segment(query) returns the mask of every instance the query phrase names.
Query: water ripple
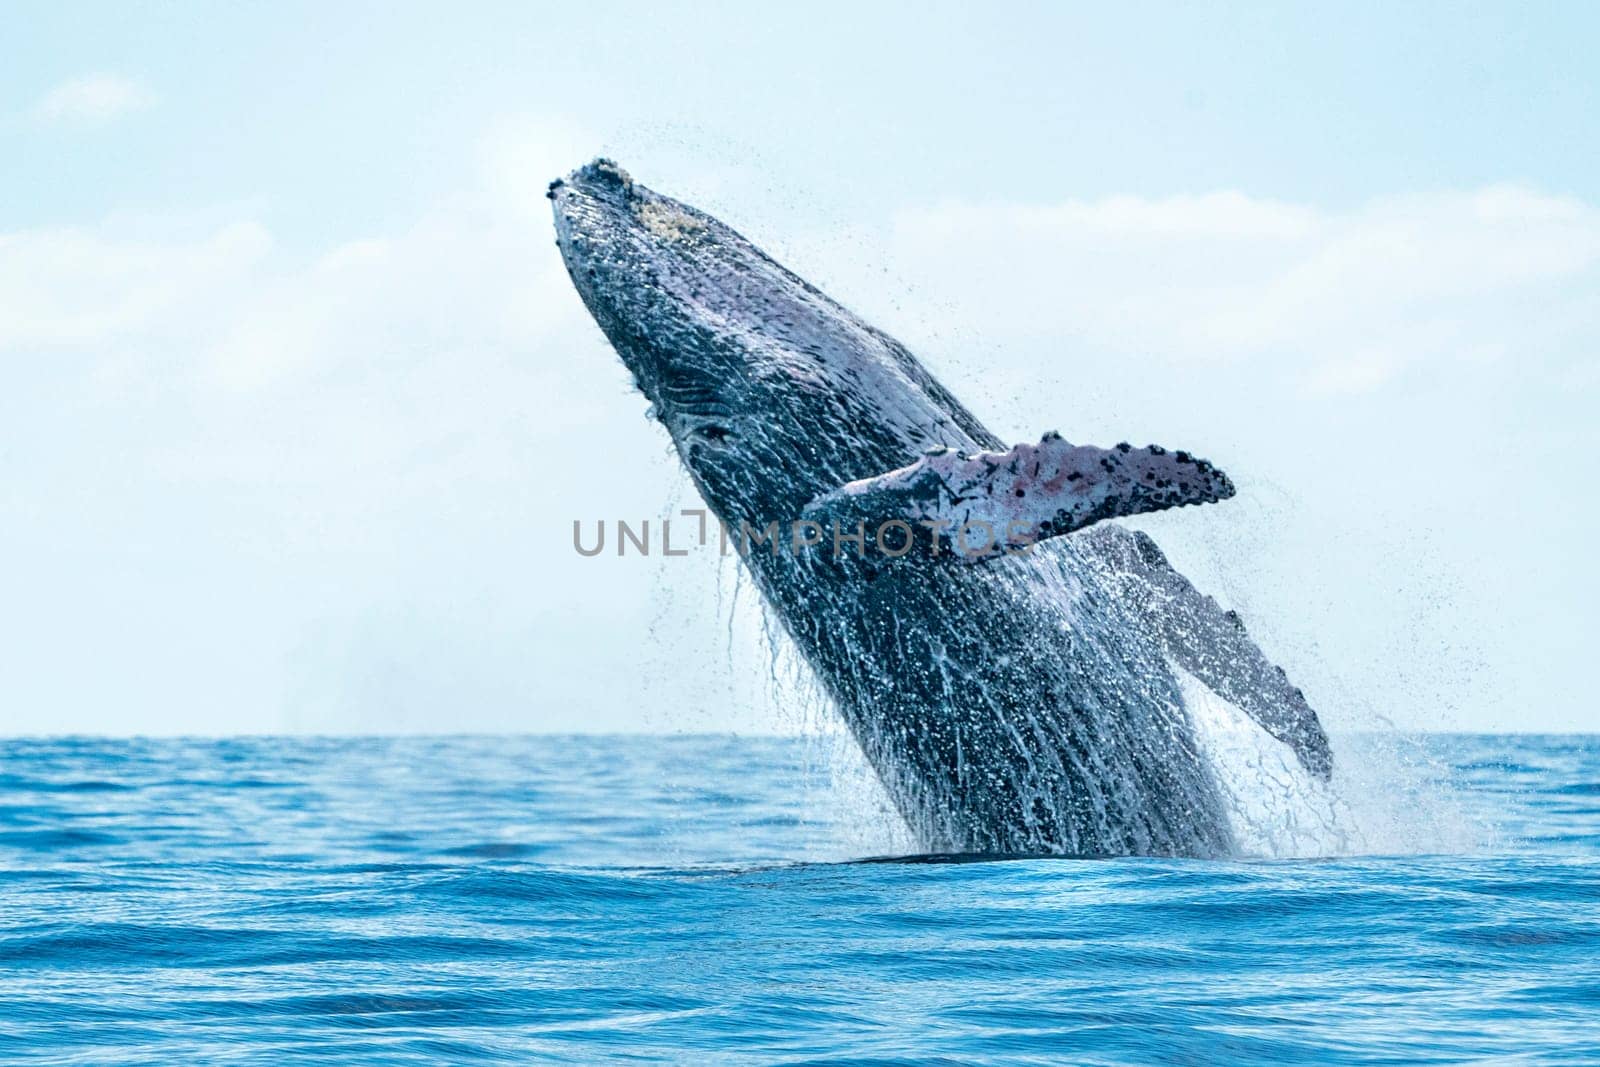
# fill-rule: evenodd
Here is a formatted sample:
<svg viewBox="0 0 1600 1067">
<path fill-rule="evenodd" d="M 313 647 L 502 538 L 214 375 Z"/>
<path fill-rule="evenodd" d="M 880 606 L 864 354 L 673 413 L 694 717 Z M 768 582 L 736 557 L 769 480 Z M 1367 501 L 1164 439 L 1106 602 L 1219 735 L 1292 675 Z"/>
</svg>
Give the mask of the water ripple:
<svg viewBox="0 0 1600 1067">
<path fill-rule="evenodd" d="M 804 743 L 761 738 L 583 738 L 9 741 L 0 752 L 0 1062 L 197 1063 L 685 1062 L 690 1063 L 1187 1063 L 1590 1062 L 1600 1042 L 1600 755 L 1592 738 L 1451 738 L 1432 741 L 1457 783 L 1461 818 L 1494 820 L 1499 845 L 1461 850 L 1431 826 L 1409 853 L 1227 862 L 896 855 L 896 830 Z"/>
</svg>

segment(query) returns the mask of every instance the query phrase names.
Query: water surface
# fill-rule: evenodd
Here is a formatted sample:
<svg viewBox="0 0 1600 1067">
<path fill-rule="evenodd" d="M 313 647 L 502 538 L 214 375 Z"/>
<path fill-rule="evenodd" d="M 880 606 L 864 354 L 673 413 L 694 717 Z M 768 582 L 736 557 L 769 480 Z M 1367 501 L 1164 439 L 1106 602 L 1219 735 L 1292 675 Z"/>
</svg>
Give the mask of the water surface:
<svg viewBox="0 0 1600 1067">
<path fill-rule="evenodd" d="M 1394 854 L 1230 862 L 1030 859 L 977 863 L 846 862 L 904 848 L 873 791 L 835 778 L 815 741 L 692 736 L 225 740 L 16 740 L 0 743 L 0 1063 L 205 1063 L 686 1062 L 881 1063 L 1596 1062 L 1600 1041 L 1600 737 L 1455 737 L 1425 742 L 1460 793 L 1448 816 L 1478 828 L 1462 835 L 1415 793 L 1396 798 Z"/>
</svg>

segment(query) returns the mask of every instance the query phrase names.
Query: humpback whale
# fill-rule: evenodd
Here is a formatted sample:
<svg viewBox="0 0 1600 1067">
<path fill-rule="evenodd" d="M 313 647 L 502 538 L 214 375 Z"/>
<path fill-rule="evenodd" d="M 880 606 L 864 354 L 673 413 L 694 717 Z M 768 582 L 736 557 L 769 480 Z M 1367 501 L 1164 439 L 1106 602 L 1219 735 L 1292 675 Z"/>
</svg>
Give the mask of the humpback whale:
<svg viewBox="0 0 1600 1067">
<path fill-rule="evenodd" d="M 599 159 L 550 184 L 558 248 L 581 299 L 643 392 L 706 503 L 729 529 L 759 531 L 800 521 L 833 534 L 818 550 L 746 544 L 743 564 L 835 706 L 918 841 L 930 853 L 1228 856 L 1237 848 L 1219 781 L 1185 705 L 1185 675 L 1201 683 L 1288 747 L 1307 771 L 1326 781 L 1332 765 L 1327 737 L 1300 690 L 1260 651 L 1239 619 L 1176 572 L 1152 538 L 1107 520 L 1153 510 L 1225 500 L 1235 492 L 1226 474 L 1184 450 L 1075 445 L 1055 433 L 1011 448 L 990 431 L 900 343 L 857 317 L 708 214 L 646 188 L 609 160 Z"/>
</svg>

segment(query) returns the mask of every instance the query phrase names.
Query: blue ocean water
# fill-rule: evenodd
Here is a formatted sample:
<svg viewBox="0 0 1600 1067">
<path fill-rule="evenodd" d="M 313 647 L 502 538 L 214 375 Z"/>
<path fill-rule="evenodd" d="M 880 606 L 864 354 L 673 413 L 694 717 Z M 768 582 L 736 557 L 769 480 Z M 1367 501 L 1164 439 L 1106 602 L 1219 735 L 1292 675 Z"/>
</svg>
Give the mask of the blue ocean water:
<svg viewBox="0 0 1600 1067">
<path fill-rule="evenodd" d="M 1133 859 L 850 863 L 896 845 L 892 820 L 816 740 L 684 736 L 181 740 L 13 740 L 0 743 L 0 1062 L 153 1064 L 570 1062 L 803 1063 L 1597 1063 L 1600 1052 L 1600 737 L 1456 737 L 1432 738 L 1393 765 L 1427 772 L 1393 800 L 1406 853 L 1229 862 Z"/>
</svg>

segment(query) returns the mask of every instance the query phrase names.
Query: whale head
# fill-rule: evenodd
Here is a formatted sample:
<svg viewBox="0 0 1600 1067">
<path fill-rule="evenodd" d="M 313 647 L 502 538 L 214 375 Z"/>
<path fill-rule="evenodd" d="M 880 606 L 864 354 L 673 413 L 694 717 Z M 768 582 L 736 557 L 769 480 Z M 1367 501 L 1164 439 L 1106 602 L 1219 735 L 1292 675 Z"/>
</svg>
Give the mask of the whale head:
<svg viewBox="0 0 1600 1067">
<path fill-rule="evenodd" d="M 729 227 L 705 213 L 638 185 L 615 162 L 599 159 L 550 184 L 559 248 L 578 293 L 644 393 L 710 507 L 727 523 L 788 521 L 809 501 L 847 482 L 901 466 L 932 446 L 970 448 L 994 443 L 982 426 L 899 345 L 769 258 Z"/>
</svg>

